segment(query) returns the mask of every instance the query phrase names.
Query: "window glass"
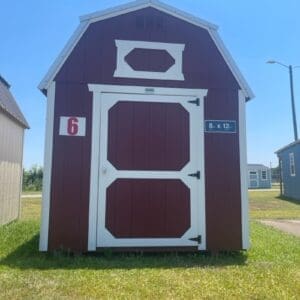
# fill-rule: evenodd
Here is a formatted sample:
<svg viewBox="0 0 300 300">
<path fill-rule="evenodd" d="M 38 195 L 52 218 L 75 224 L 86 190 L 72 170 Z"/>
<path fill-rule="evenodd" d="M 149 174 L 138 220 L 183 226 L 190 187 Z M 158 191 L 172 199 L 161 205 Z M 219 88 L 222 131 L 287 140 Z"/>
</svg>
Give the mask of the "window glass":
<svg viewBox="0 0 300 300">
<path fill-rule="evenodd" d="M 290 163 L 290 174 L 291 176 L 295 176 L 296 175 L 295 170 L 295 166 L 294 153 L 290 153 L 289 155 Z"/>
</svg>

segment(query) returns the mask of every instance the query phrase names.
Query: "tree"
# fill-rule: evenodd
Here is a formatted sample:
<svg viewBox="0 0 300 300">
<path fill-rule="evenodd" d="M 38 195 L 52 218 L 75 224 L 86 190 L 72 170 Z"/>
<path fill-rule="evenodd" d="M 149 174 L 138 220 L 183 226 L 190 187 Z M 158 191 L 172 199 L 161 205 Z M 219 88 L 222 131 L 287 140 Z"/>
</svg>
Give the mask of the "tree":
<svg viewBox="0 0 300 300">
<path fill-rule="evenodd" d="M 23 190 L 26 191 L 41 191 L 42 189 L 43 172 L 43 168 L 40 166 L 34 165 L 28 170 L 23 169 Z"/>
</svg>

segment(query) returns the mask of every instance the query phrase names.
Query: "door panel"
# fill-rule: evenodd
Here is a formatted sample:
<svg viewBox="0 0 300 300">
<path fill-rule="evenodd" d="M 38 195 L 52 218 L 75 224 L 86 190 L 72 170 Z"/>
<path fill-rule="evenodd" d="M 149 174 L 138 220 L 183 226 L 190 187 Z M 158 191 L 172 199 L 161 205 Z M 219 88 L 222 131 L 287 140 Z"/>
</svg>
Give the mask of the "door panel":
<svg viewBox="0 0 300 300">
<path fill-rule="evenodd" d="M 117 179 L 107 188 L 106 209 L 106 228 L 115 238 L 180 238 L 190 227 L 190 192 L 188 187 L 179 180 L 175 179 Z"/>
<path fill-rule="evenodd" d="M 200 137 L 202 133 L 203 113 L 199 106 L 189 103 L 192 97 L 180 96 L 166 96 L 152 95 L 104 94 L 101 99 L 100 155 L 99 178 L 99 189 L 97 243 L 99 247 L 195 246 L 202 247 L 198 243 L 189 239 L 204 234 L 204 200 L 200 196 L 201 179 L 189 175 L 202 170 L 201 157 Z"/>
<path fill-rule="evenodd" d="M 189 115 L 182 105 L 178 103 L 128 102 L 130 101 L 119 101 L 108 111 L 108 159 L 113 166 L 119 170 L 180 170 L 189 160 Z"/>
</svg>

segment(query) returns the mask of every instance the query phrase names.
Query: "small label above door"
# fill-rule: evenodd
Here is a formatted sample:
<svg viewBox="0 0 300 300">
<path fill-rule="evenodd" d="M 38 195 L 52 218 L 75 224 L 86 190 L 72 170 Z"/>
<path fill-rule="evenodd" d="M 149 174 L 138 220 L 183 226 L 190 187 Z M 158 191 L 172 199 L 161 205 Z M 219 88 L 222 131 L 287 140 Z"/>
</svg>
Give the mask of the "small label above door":
<svg viewBox="0 0 300 300">
<path fill-rule="evenodd" d="M 206 120 L 205 123 L 205 132 L 214 133 L 236 133 L 236 121 L 232 120 Z"/>
</svg>

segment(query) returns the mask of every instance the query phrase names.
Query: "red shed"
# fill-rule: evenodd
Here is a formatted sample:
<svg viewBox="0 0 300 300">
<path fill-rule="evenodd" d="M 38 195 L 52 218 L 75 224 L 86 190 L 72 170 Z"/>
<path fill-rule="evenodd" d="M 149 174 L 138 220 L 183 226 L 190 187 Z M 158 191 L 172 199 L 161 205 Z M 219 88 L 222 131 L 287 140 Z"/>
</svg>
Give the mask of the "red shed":
<svg viewBox="0 0 300 300">
<path fill-rule="evenodd" d="M 134 1 L 133 3 L 81 17 L 79 26 L 38 87 L 47 95 L 47 115 L 42 218 L 40 250 L 45 251 L 61 248 L 82 252 L 111 248 L 115 250 L 186 250 L 190 251 L 207 250 L 239 250 L 248 248 L 248 219 L 245 114 L 245 103 L 253 94 L 218 35 L 217 26 L 157 1 Z"/>
</svg>

